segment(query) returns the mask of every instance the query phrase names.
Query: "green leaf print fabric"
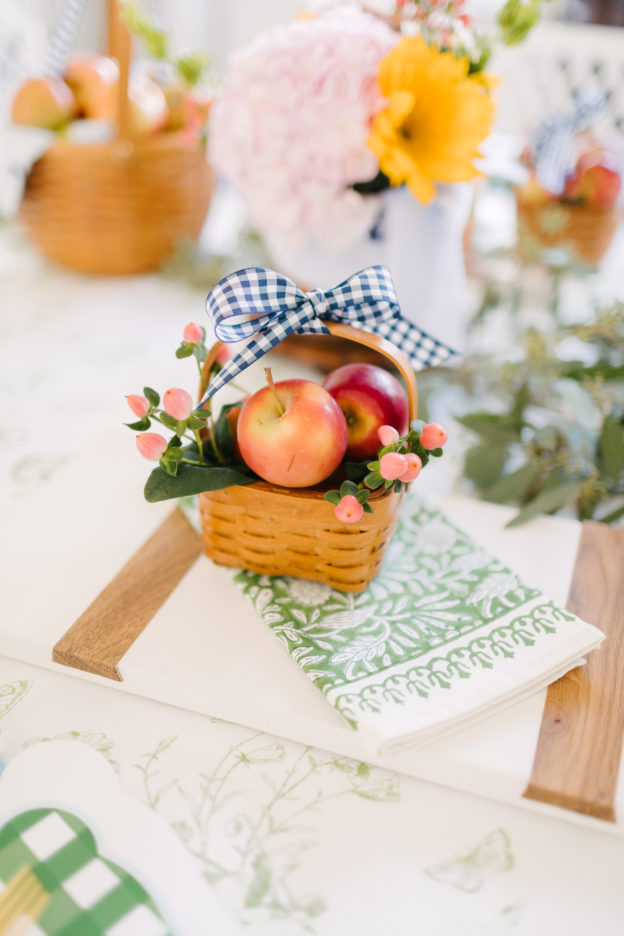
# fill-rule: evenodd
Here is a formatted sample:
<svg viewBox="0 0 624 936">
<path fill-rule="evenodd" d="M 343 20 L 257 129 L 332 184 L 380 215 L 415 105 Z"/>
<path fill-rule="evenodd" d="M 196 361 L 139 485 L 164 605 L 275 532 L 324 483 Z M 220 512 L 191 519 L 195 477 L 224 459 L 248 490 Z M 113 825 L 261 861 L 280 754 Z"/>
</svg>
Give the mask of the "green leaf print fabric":
<svg viewBox="0 0 624 936">
<path fill-rule="evenodd" d="M 412 494 L 405 502 L 397 534 L 387 551 L 382 571 L 363 594 L 356 595 L 339 592 L 318 583 L 287 577 L 268 577 L 245 571 L 236 574 L 238 583 L 296 663 L 356 731 L 361 731 L 376 754 L 389 753 L 426 739 L 542 688 L 580 662 L 584 655 L 602 641 L 602 633 L 556 605 L 455 527 L 441 510 Z"/>
</svg>

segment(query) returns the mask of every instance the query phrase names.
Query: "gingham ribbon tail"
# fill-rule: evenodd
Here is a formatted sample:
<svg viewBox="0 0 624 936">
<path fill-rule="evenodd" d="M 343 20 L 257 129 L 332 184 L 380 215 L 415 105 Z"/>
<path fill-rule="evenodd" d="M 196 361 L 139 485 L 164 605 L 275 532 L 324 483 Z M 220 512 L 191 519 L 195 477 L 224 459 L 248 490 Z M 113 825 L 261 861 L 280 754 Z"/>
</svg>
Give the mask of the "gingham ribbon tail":
<svg viewBox="0 0 624 936">
<path fill-rule="evenodd" d="M 401 348 L 416 371 L 446 362 L 456 352 L 420 329 L 402 315 L 389 270 L 382 266 L 372 266 L 357 273 L 327 292 L 317 289 L 304 293 L 288 278 L 267 269 L 255 267 L 234 272 L 220 281 L 207 296 L 206 307 L 217 338 L 225 343 L 251 339 L 212 379 L 200 406 L 222 387 L 292 333 L 329 333 L 322 320 L 345 323 L 377 334 Z"/>
<path fill-rule="evenodd" d="M 567 176 L 573 164 L 573 143 L 575 134 L 589 124 L 603 110 L 607 99 L 603 93 L 593 98 L 577 98 L 577 106 L 575 112 L 569 115 L 553 114 L 543 120 L 538 126 L 534 134 L 533 147 L 535 154 L 535 172 L 537 180 L 544 188 L 557 195 L 563 192 Z"/>
</svg>

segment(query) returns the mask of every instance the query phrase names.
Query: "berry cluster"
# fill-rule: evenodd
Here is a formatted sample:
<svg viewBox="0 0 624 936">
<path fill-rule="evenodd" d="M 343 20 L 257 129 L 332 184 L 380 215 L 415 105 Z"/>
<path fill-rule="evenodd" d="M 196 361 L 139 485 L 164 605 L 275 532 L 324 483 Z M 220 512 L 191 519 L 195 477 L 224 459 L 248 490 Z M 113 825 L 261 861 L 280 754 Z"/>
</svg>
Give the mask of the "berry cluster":
<svg viewBox="0 0 624 936">
<path fill-rule="evenodd" d="M 401 437 L 394 427 L 387 425 L 381 426 L 378 431 L 381 446 L 376 460 L 366 464 L 366 475 L 357 483 L 353 479 L 344 481 L 339 490 L 328 491 L 324 496 L 327 501 L 335 506 L 335 515 L 340 522 L 351 523 L 358 522 L 365 512 L 373 513 L 369 501 L 371 492 L 383 486 L 388 490 L 400 491 L 403 485 L 416 479 L 431 457 L 440 457 L 449 435 L 442 427 L 434 423 L 426 424 L 422 421 L 413 421 L 406 437 Z M 356 473 L 361 466 L 353 465 L 352 470 Z"/>
</svg>

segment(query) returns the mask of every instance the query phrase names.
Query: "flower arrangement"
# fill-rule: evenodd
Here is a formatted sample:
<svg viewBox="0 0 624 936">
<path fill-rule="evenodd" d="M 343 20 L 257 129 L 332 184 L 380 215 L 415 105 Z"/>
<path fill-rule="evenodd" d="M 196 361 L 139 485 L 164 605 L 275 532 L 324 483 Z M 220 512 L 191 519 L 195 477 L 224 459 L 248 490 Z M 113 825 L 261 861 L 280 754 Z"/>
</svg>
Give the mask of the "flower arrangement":
<svg viewBox="0 0 624 936">
<path fill-rule="evenodd" d="M 391 17 L 380 17 L 352 5 L 339 5 L 265 32 L 231 58 L 223 85 L 216 98 L 211 119 L 211 153 L 216 170 L 233 182 L 247 206 L 251 222 L 286 245 L 308 240 L 338 248 L 353 242 L 374 227 L 380 209 L 379 192 L 406 184 L 416 199 L 429 204 L 439 184 L 466 181 L 478 175 L 479 147 L 490 132 L 494 114 L 493 78 L 484 71 L 491 43 L 475 31 L 463 0 L 403 0 Z M 510 38 L 523 6 L 518 2 L 501 37 Z"/>
</svg>

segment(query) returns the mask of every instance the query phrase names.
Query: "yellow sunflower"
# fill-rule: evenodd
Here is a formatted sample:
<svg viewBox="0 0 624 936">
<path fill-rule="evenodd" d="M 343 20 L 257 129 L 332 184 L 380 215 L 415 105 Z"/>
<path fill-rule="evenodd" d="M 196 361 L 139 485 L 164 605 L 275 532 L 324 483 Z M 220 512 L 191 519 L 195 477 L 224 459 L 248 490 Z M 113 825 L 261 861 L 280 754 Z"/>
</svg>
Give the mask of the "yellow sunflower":
<svg viewBox="0 0 624 936">
<path fill-rule="evenodd" d="M 422 202 L 429 203 L 435 195 L 435 182 L 452 183 L 468 180 L 480 174 L 474 165 L 474 160 L 480 157 L 479 146 L 490 132 L 495 106 L 490 90 L 493 80 L 486 74 L 468 75 L 470 61 L 427 45 L 421 36 L 403 38 L 380 63 L 378 78 L 381 91 L 388 105 L 376 115 L 367 144 L 377 157 L 381 169 L 393 185 L 407 184 L 414 195 Z"/>
</svg>

